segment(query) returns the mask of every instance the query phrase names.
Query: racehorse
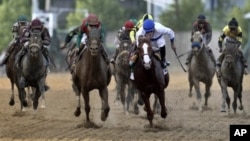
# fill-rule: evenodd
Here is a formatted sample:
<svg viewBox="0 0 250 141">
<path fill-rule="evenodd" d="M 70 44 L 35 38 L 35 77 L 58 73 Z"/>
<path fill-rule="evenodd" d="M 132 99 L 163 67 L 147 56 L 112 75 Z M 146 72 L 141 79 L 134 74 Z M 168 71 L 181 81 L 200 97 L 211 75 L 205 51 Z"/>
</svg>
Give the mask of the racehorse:
<svg viewBox="0 0 250 141">
<path fill-rule="evenodd" d="M 189 96 L 191 97 L 192 96 L 191 91 L 193 86 L 194 86 L 196 91 L 199 108 L 199 112 L 200 110 L 202 113 L 201 95 L 200 86 L 200 82 L 203 82 L 205 85 L 205 104 L 203 104 L 207 107 L 208 98 L 211 94 L 210 89 L 212 85 L 213 75 L 214 77 L 215 71 L 215 62 L 213 62 L 209 53 L 213 53 L 208 51 L 210 50 L 205 46 L 201 32 L 197 31 L 193 34 L 192 39 L 192 52 L 193 56 L 191 60 L 191 62 L 188 67 L 188 78 L 190 86 L 190 92 Z"/>
<path fill-rule="evenodd" d="M 163 72 L 160 61 L 159 62 L 160 58 L 156 56 L 151 45 L 151 41 L 147 37 L 141 36 L 139 38 L 139 43 L 136 52 L 138 54 L 138 58 L 135 63 L 134 72 L 134 83 L 140 94 L 143 100 L 145 105 L 145 109 L 147 113 L 147 119 L 148 117 L 150 127 L 153 127 L 153 117 L 154 113 L 151 109 L 150 103 L 150 99 L 149 99 L 152 93 L 154 93 L 158 97 L 160 105 L 161 105 L 161 117 L 166 119 L 167 115 L 167 109 L 165 105 L 165 94 L 164 90 L 168 85 L 169 79 L 169 75 L 168 73 L 164 75 Z M 159 53 L 159 48 L 158 51 Z"/>
<path fill-rule="evenodd" d="M 127 114 L 129 114 L 129 110 L 130 104 L 134 99 L 135 98 L 134 96 L 137 90 L 132 82 L 129 77 L 130 73 L 129 58 L 131 48 L 132 50 L 132 45 L 130 41 L 124 40 L 125 41 L 121 41 L 115 63 L 115 75 L 117 82 L 116 91 L 117 89 L 117 97 L 120 97 L 120 99 L 123 105 L 124 112 Z M 135 115 L 139 113 L 139 109 L 137 103 L 138 102 L 133 102 L 134 111 Z M 126 93 L 125 91 L 127 85 L 127 96 L 126 98 Z M 126 99 L 126 103 L 125 105 L 125 101 Z M 126 108 L 125 106 L 126 104 Z"/>
<path fill-rule="evenodd" d="M 217 74 L 219 84 L 220 84 L 222 95 L 222 107 L 221 112 L 226 112 L 226 104 L 224 103 L 227 103 L 228 109 L 228 113 L 230 113 L 230 98 L 228 94 L 227 87 L 231 87 L 233 89 L 234 93 L 234 99 L 232 105 L 234 112 L 235 113 L 236 113 L 237 107 L 237 98 L 239 99 L 240 103 L 239 109 L 243 111 L 242 98 L 242 83 L 243 79 L 244 67 L 239 54 L 238 47 L 238 42 L 234 39 L 227 37 L 226 40 L 224 51 L 224 58 L 221 65 L 221 72 L 220 76 L 218 75 Z"/>
<path fill-rule="evenodd" d="M 21 110 L 22 108 L 27 106 L 27 104 L 25 88 L 26 87 L 30 86 L 35 88 L 35 93 L 32 97 L 33 103 L 33 110 L 37 110 L 38 105 L 40 96 L 44 97 L 45 87 L 46 67 L 47 63 L 45 58 L 43 54 L 42 53 L 43 46 L 41 36 L 41 32 L 37 32 L 33 31 L 31 34 L 30 41 L 26 52 L 20 61 L 20 65 L 19 66 L 16 70 L 17 70 L 17 86 L 19 94 L 19 97 L 21 105 Z"/>
<path fill-rule="evenodd" d="M 78 104 L 75 112 L 75 116 L 79 116 L 81 114 L 80 93 L 83 96 L 85 104 L 85 110 L 87 123 L 90 123 L 89 112 L 90 114 L 89 95 L 90 91 L 94 89 L 98 89 L 101 100 L 102 107 L 101 110 L 102 110 L 101 115 L 101 120 L 104 121 L 107 119 L 110 109 L 108 101 L 108 90 L 107 88 L 111 80 L 111 74 L 107 63 L 104 58 L 102 54 L 103 49 L 101 43 L 101 37 L 100 30 L 98 29 L 91 29 L 88 34 L 87 37 L 86 46 L 81 52 L 79 55 L 79 59 L 76 63 L 76 68 L 75 73 L 72 74 L 73 86 L 75 86 L 75 92 L 78 97 Z"/>
<path fill-rule="evenodd" d="M 14 43 L 12 47 L 11 45 L 11 52 L 8 59 L 6 63 L 6 73 L 8 78 L 9 78 L 11 85 L 11 95 L 9 103 L 10 106 L 13 106 L 15 103 L 14 89 L 16 77 L 15 64 L 15 57 L 17 53 L 21 50 L 22 46 L 20 43 L 15 43 L 15 45 Z"/>
</svg>

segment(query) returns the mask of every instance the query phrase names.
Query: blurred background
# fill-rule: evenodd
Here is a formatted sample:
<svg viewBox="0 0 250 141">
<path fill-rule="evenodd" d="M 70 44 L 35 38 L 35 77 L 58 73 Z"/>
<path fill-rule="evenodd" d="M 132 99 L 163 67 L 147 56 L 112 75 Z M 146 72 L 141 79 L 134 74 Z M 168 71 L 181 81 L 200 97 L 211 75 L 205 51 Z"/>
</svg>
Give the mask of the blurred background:
<svg viewBox="0 0 250 141">
<path fill-rule="evenodd" d="M 56 67 L 51 66 L 51 71 L 58 72 L 65 71 L 67 66 L 65 59 L 65 55 L 68 49 L 60 50 L 59 46 L 64 40 L 67 33 L 75 27 L 80 25 L 82 21 L 89 13 L 93 13 L 97 15 L 104 26 L 106 37 L 105 42 L 110 58 L 114 53 L 115 47 L 113 42 L 117 32 L 123 25 L 125 21 L 131 18 L 136 18 L 138 21 L 145 13 L 149 13 L 153 15 L 155 21 L 159 22 L 166 26 L 171 28 L 175 31 L 176 37 L 175 42 L 176 40 L 177 53 L 180 54 L 187 52 L 190 48 L 190 38 L 192 26 L 198 15 L 202 14 L 206 15 L 208 21 L 212 25 L 213 35 L 211 45 L 216 57 L 218 56 L 218 49 L 217 42 L 223 28 L 234 17 L 238 20 L 239 24 L 242 28 L 244 38 L 242 48 L 244 49 L 244 53 L 250 63 L 250 37 L 250 9 L 250 0 L 0 0 L 0 35 L 1 39 L 0 44 L 0 52 L 4 52 L 9 43 L 12 39 L 12 35 L 11 30 L 19 15 L 26 15 L 31 20 L 37 17 L 42 20 L 49 29 L 49 31 L 52 37 L 52 43 L 49 49 L 50 51 L 50 55 L 56 64 Z M 181 70 L 173 52 L 169 47 L 167 50 L 167 58 L 173 67 L 177 66 Z M 185 55 L 180 58 L 182 63 L 184 64 L 186 57 Z"/>
</svg>

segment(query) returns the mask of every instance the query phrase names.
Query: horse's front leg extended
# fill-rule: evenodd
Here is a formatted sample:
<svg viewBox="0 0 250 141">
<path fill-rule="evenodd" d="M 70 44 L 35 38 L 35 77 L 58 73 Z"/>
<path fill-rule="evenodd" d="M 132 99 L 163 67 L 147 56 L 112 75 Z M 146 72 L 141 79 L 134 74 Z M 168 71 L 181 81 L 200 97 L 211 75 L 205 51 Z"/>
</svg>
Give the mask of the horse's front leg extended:
<svg viewBox="0 0 250 141">
<path fill-rule="evenodd" d="M 78 87 L 77 87 L 73 82 L 72 87 L 76 95 L 77 99 L 77 106 L 75 111 L 74 114 L 76 117 L 80 116 L 81 112 L 81 102 L 80 98 L 81 98 L 80 92 Z"/>
<path fill-rule="evenodd" d="M 84 99 L 85 104 L 85 108 L 86 118 L 87 122 L 90 122 L 89 114 L 91 109 L 89 103 L 89 92 L 85 92 L 87 91 L 85 90 L 86 91 L 82 90 L 82 94 Z"/>
<path fill-rule="evenodd" d="M 101 89 L 99 89 L 99 94 L 101 98 L 102 106 L 101 119 L 102 121 L 106 121 L 107 118 L 110 110 L 108 99 L 108 91 L 106 86 L 105 88 Z"/>
<path fill-rule="evenodd" d="M 15 103 L 14 90 L 14 83 L 11 82 L 11 95 L 9 103 L 10 106 L 13 106 Z"/>
<path fill-rule="evenodd" d="M 208 105 L 208 99 L 210 96 L 211 95 L 210 88 L 212 84 L 211 82 L 205 85 L 205 93 L 204 98 L 205 96 L 205 101 L 204 106 L 207 107 Z"/>
<path fill-rule="evenodd" d="M 148 117 L 150 127 L 153 127 L 153 120 L 152 122 L 153 118 L 153 112 L 150 105 L 150 99 L 149 98 L 150 96 L 145 94 L 145 93 L 142 92 L 141 95 L 144 102 L 147 114 L 147 119 Z"/>
<path fill-rule="evenodd" d="M 238 95 L 237 93 L 238 97 L 240 103 L 239 110 L 243 110 L 244 108 L 242 102 L 242 86 L 241 84 L 237 90 Z"/>
<path fill-rule="evenodd" d="M 161 116 L 162 118 L 166 118 L 167 116 L 167 109 L 165 105 L 165 94 L 163 89 L 158 95 L 159 99 L 158 97 L 161 107 Z"/>
<path fill-rule="evenodd" d="M 21 106 L 21 111 L 25 111 L 24 107 L 27 107 L 28 105 L 27 101 L 26 100 L 26 93 L 24 88 L 18 88 L 19 90 L 18 89 L 19 93 L 19 98 Z"/>
<path fill-rule="evenodd" d="M 197 96 L 198 108 L 201 113 L 202 111 L 202 107 L 201 98 L 201 94 L 200 90 L 199 81 L 195 79 L 192 81 L 194 82 L 194 86 L 196 91 Z"/>
<path fill-rule="evenodd" d="M 226 112 L 226 108 L 225 103 L 227 103 L 228 109 L 228 114 L 230 114 L 230 100 L 227 89 L 227 84 L 226 84 L 223 82 L 221 82 L 221 86 L 222 98 L 222 105 L 221 109 L 222 107 L 221 112 Z"/>
</svg>

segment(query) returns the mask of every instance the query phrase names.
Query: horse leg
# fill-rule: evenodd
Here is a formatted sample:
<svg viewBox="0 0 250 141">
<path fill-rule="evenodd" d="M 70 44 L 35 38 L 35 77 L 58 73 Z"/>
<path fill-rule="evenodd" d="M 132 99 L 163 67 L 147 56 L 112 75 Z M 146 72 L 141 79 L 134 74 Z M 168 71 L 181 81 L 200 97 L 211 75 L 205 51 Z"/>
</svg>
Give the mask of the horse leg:
<svg viewBox="0 0 250 141">
<path fill-rule="evenodd" d="M 106 121 L 107 118 L 109 113 L 110 109 L 108 101 L 108 91 L 106 86 L 104 89 L 99 89 L 99 94 L 101 98 L 102 104 L 102 108 L 101 119 L 102 121 Z"/>
<path fill-rule="evenodd" d="M 21 106 L 21 111 L 25 111 L 25 108 L 23 108 L 28 106 L 28 104 L 25 98 L 26 98 L 26 93 L 24 88 L 18 88 L 19 94 L 19 98 Z"/>
<path fill-rule="evenodd" d="M 240 103 L 239 110 L 243 110 L 244 108 L 242 102 L 242 86 L 239 87 L 241 87 L 238 93 L 238 98 Z"/>
<path fill-rule="evenodd" d="M 121 101 L 123 106 L 123 111 L 127 114 L 129 113 L 126 113 L 125 102 L 125 86 L 124 81 L 123 83 L 119 77 L 117 77 L 117 87 L 116 85 L 117 91 L 117 95 L 119 95 Z"/>
<path fill-rule="evenodd" d="M 166 118 L 167 116 L 167 109 L 165 105 L 165 95 L 164 90 L 161 90 L 158 94 L 158 96 L 157 94 L 161 107 L 161 116 L 162 118 Z"/>
<path fill-rule="evenodd" d="M 159 114 L 160 112 L 160 107 L 159 100 L 157 99 L 159 99 L 157 95 L 154 95 L 154 101 L 153 108 L 153 112 Z"/>
<path fill-rule="evenodd" d="M 44 92 L 40 92 L 42 91 L 38 88 L 35 93 L 34 99 L 33 102 L 33 109 L 36 110 L 37 110 L 38 105 L 39 101 L 39 97 L 42 95 L 40 94 Z"/>
<path fill-rule="evenodd" d="M 194 82 L 194 86 L 197 94 L 198 108 L 200 112 L 202 112 L 202 108 L 201 99 L 201 94 L 200 90 L 199 81 L 197 80 L 192 81 Z"/>
<path fill-rule="evenodd" d="M 74 114 L 76 117 L 80 116 L 81 112 L 81 102 L 80 98 L 81 98 L 80 92 L 78 87 L 77 87 L 73 82 L 72 87 L 76 95 L 77 99 L 77 106 L 75 111 Z"/>
<path fill-rule="evenodd" d="M 128 89 L 127 94 L 127 111 L 129 111 L 129 106 L 132 101 L 133 105 L 132 103 L 134 110 L 134 114 L 137 114 L 135 115 L 139 114 L 139 108 L 137 104 L 136 99 L 137 99 L 139 98 L 135 98 L 135 88 L 134 88 L 132 83 L 130 81 L 128 84 L 128 88 L 127 91 Z"/>
<path fill-rule="evenodd" d="M 86 118 L 87 122 L 91 122 L 90 121 L 89 115 L 91 108 L 89 104 L 89 92 L 86 92 L 82 90 L 82 94 L 84 99 L 85 104 L 85 108 Z"/>
<path fill-rule="evenodd" d="M 194 85 L 190 74 L 188 74 L 189 86 L 189 97 L 192 97 L 192 91 L 193 85 Z"/>
<path fill-rule="evenodd" d="M 147 114 L 147 119 L 148 117 L 150 127 L 153 127 L 153 120 L 152 122 L 153 119 L 153 115 L 154 117 L 153 113 L 152 108 L 151 110 L 149 95 L 144 94 L 146 93 L 141 93 L 142 98 L 144 102 Z"/>
<path fill-rule="evenodd" d="M 10 106 L 13 106 L 15 104 L 14 95 L 14 82 L 11 82 L 11 95 L 9 103 Z"/>
<path fill-rule="evenodd" d="M 205 87 L 205 93 L 204 98 L 205 96 L 205 101 L 204 105 L 207 109 L 208 103 L 208 98 L 209 98 L 211 94 L 210 89 L 211 85 L 211 81 L 205 85 L 206 89 Z"/>
<path fill-rule="evenodd" d="M 228 114 L 230 114 L 230 98 L 228 94 L 227 88 L 227 84 L 225 82 L 221 81 L 221 78 L 219 82 L 220 83 L 222 95 L 222 101 L 221 112 L 226 112 L 226 107 L 225 103 L 227 103 L 228 109 Z"/>
</svg>

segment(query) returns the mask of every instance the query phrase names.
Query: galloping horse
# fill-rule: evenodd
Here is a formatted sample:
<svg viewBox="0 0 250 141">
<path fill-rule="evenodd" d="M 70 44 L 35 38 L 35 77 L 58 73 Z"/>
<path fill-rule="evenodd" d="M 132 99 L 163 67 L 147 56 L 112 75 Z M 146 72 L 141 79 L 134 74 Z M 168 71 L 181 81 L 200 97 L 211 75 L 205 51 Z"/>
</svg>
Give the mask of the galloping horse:
<svg viewBox="0 0 250 141">
<path fill-rule="evenodd" d="M 154 54 L 150 39 L 147 38 L 147 37 L 141 36 L 139 38 L 139 44 L 136 51 L 137 51 L 138 57 L 138 58 L 135 63 L 134 74 L 134 83 L 137 88 L 138 89 L 145 104 L 145 109 L 147 112 L 147 117 L 149 121 L 150 127 L 153 127 L 153 121 L 152 123 L 154 113 L 151 109 L 150 103 L 150 99 L 149 99 L 152 93 L 154 93 L 158 97 L 161 107 L 161 116 L 162 118 L 166 118 L 167 114 L 167 109 L 165 105 L 165 94 L 164 90 L 168 85 L 169 79 L 169 75 L 168 73 L 164 76 L 160 61 L 159 62 L 160 58 L 157 58 Z"/>
<path fill-rule="evenodd" d="M 221 89 L 222 93 L 222 105 L 221 110 L 222 112 L 226 112 L 226 107 L 225 103 L 227 103 L 228 109 L 228 113 L 230 113 L 230 98 L 228 94 L 227 87 L 231 87 L 233 89 L 234 93 L 234 100 L 232 104 L 233 109 L 235 114 L 236 113 L 237 107 L 237 98 L 239 99 L 240 103 L 239 109 L 243 111 L 242 98 L 242 83 L 243 79 L 244 67 L 239 54 L 238 48 L 238 44 L 236 40 L 228 37 L 227 36 L 226 40 L 224 52 L 224 56 L 225 56 L 222 62 L 221 69 L 221 76 L 217 75 L 219 84 L 220 84 Z"/>
<path fill-rule="evenodd" d="M 11 46 L 11 50 L 12 50 L 6 63 L 6 73 L 8 78 L 9 78 L 11 85 L 11 97 L 9 103 L 10 106 L 13 106 L 15 103 L 14 88 L 16 77 L 17 73 L 16 75 L 15 64 L 15 57 L 17 53 L 21 50 L 22 46 L 20 43 L 15 43 L 17 44 L 13 44 L 12 48 Z"/>
<path fill-rule="evenodd" d="M 129 77 L 130 72 L 129 59 L 130 50 L 132 49 L 132 45 L 130 41 L 124 40 L 125 41 L 121 41 L 117 57 L 116 56 L 115 69 L 115 75 L 117 82 L 116 91 L 117 89 L 117 97 L 120 97 L 121 101 L 123 105 L 124 112 L 127 114 L 129 113 L 129 107 L 131 102 L 133 101 L 136 90 L 136 89 L 133 84 Z M 133 104 L 134 109 L 134 113 L 137 114 L 139 113 L 139 109 L 136 101 Z M 127 96 L 126 98 L 125 90 L 127 84 Z M 125 99 L 126 101 L 126 105 L 127 107 L 125 109 Z"/>
<path fill-rule="evenodd" d="M 89 96 L 89 92 L 94 89 L 98 89 L 101 100 L 102 105 L 101 120 L 104 121 L 107 119 L 110 109 L 108 101 L 108 91 L 107 87 L 110 82 L 111 78 L 111 74 L 107 63 L 104 58 L 102 54 L 103 49 L 101 43 L 101 35 L 99 30 L 97 29 L 91 29 L 88 34 L 87 37 L 88 35 L 86 46 L 81 52 L 79 58 L 78 62 L 76 64 L 76 72 L 72 74 L 73 86 L 75 86 L 75 92 L 78 97 L 78 104 L 75 112 L 75 116 L 79 116 L 81 113 L 80 107 L 81 109 L 80 100 L 80 94 L 82 94 L 85 103 L 85 107 L 86 119 L 88 123 L 90 122 L 89 113 L 90 113 Z"/>
<path fill-rule="evenodd" d="M 17 70 L 17 86 L 19 93 L 19 97 L 21 105 L 21 110 L 22 108 L 27 106 L 26 96 L 25 87 L 26 87 L 30 86 L 36 88 L 35 93 L 32 98 L 33 100 L 33 110 L 37 110 L 38 105 L 41 94 L 44 98 L 45 86 L 46 66 L 46 60 L 43 54 L 42 55 L 43 44 L 42 46 L 41 32 L 35 32 L 35 31 L 31 33 L 30 41 L 29 45 L 27 49 L 27 53 L 23 56 L 20 62 L 20 66 Z"/>
<path fill-rule="evenodd" d="M 213 77 L 215 73 L 215 64 L 212 60 L 210 55 L 208 54 L 210 53 L 206 46 L 205 46 L 202 35 L 199 31 L 197 31 L 193 34 L 192 39 L 192 52 L 193 56 L 191 62 L 188 67 L 188 78 L 190 86 L 190 95 L 188 96 L 192 96 L 191 91 L 193 86 L 194 86 L 197 94 L 197 98 L 199 107 L 199 111 L 202 111 L 201 97 L 200 84 L 198 83 L 203 82 L 205 85 L 205 104 L 203 105 L 207 106 L 208 98 L 211 94 L 210 92 L 210 88 L 212 84 Z"/>
</svg>

